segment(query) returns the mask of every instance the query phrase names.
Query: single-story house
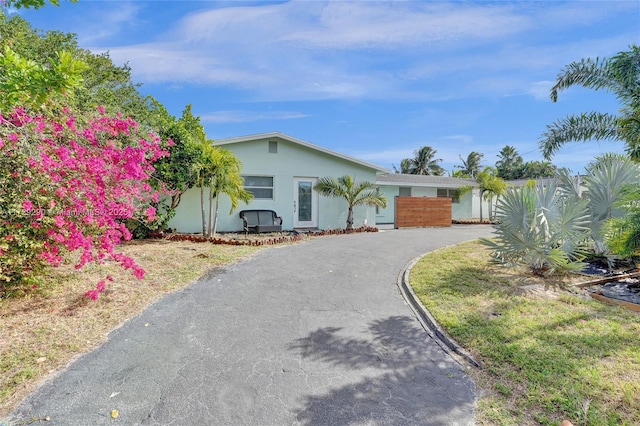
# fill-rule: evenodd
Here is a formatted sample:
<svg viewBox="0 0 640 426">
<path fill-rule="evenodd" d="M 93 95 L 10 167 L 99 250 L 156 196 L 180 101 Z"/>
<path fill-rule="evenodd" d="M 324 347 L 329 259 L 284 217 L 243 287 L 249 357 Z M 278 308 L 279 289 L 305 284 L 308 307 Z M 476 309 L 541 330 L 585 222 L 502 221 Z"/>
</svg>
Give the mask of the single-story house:
<svg viewBox="0 0 640 426">
<path fill-rule="evenodd" d="M 394 174 L 387 169 L 341 153 L 324 148 L 279 132 L 261 134 L 218 140 L 214 145 L 230 151 L 241 161 L 245 188 L 254 194 L 254 199 L 247 205 L 241 204 L 237 210 L 229 214 L 230 202 L 223 194 L 220 200 L 218 227 L 219 232 L 237 232 L 242 230 L 242 221 L 237 213 L 244 209 L 261 209 L 274 210 L 283 219 L 282 228 L 286 230 L 297 229 L 343 229 L 346 223 L 347 207 L 345 200 L 320 196 L 313 188 L 319 178 L 330 176 L 337 177 L 349 174 L 357 181 L 375 181 L 388 199 L 387 208 L 361 206 L 354 209 L 354 226 L 393 226 L 395 219 L 395 196 L 428 197 L 452 197 L 452 219 L 471 219 L 479 216 L 479 194 L 477 188 L 457 200 L 454 196 L 455 190 L 464 185 L 476 185 L 472 180 L 441 177 Z M 169 223 L 169 227 L 185 233 L 196 233 L 201 231 L 200 193 L 196 187 L 183 194 L 175 216 Z"/>
</svg>

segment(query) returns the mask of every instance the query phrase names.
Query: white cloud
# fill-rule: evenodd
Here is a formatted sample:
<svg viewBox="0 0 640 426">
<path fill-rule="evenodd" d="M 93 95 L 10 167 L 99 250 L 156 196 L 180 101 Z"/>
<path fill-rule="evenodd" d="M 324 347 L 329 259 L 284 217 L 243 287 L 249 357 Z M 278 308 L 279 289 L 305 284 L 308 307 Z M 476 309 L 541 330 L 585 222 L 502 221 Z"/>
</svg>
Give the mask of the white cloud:
<svg viewBox="0 0 640 426">
<path fill-rule="evenodd" d="M 118 35 L 135 25 L 140 18 L 138 15 L 142 8 L 133 2 L 122 1 L 124 2 L 118 2 L 116 7 L 110 7 L 102 8 L 99 13 L 89 18 L 85 17 L 84 21 L 79 24 L 81 28 L 77 31 L 79 35 L 79 41 L 81 45 L 95 44 L 114 35 Z"/>
<path fill-rule="evenodd" d="M 574 9 L 572 5 L 547 3 L 543 6 L 505 3 L 341 2 L 293 2 L 255 6 L 242 4 L 191 13 L 155 39 L 141 44 L 105 47 L 96 50 L 108 50 L 116 63 L 130 63 L 136 79 L 148 82 L 194 83 L 244 89 L 255 100 L 382 99 L 430 100 L 472 96 L 528 94 L 541 97 L 535 83 L 547 79 L 566 63 L 567 52 L 585 53 L 584 41 L 575 44 L 558 42 L 531 46 L 540 31 L 561 31 L 557 27 L 562 20 L 562 32 L 595 20 L 608 12 L 604 6 L 593 6 L 579 15 L 580 19 L 573 23 L 562 13 Z M 111 16 L 103 26 L 106 32 L 95 31 L 95 37 L 104 37 L 111 29 L 115 31 L 128 20 L 135 20 L 136 7 L 125 2 L 126 7 Z M 589 44 L 591 50 L 606 51 L 621 40 L 597 40 Z"/>
<path fill-rule="evenodd" d="M 538 100 L 549 101 L 549 96 L 550 90 L 554 83 L 553 81 L 540 81 L 532 83 L 528 91 L 528 93 Z"/>
<path fill-rule="evenodd" d="M 390 49 L 402 46 L 423 46 L 438 43 L 456 43 L 498 38 L 522 31 L 531 25 L 529 18 L 513 12 L 512 8 L 488 7 L 473 5 L 455 5 L 450 3 L 384 2 L 330 2 L 322 7 L 319 15 L 307 16 L 305 28 L 292 31 L 284 39 L 308 45 L 334 49 L 375 48 Z"/>
<path fill-rule="evenodd" d="M 267 120 L 287 120 L 305 118 L 311 115 L 300 112 L 290 111 L 277 111 L 261 112 L 234 110 L 230 110 L 228 111 L 219 111 L 202 115 L 200 115 L 201 121 L 215 123 L 240 123 Z"/>
</svg>

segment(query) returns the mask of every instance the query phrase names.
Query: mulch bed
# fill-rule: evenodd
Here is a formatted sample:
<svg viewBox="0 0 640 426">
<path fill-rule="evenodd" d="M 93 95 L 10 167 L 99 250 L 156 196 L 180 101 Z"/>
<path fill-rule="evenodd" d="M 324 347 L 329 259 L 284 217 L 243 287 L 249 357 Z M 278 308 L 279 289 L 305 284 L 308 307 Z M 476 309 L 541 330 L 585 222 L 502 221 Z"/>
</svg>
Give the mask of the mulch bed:
<svg viewBox="0 0 640 426">
<path fill-rule="evenodd" d="M 259 234 L 225 233 L 217 234 L 217 237 L 207 237 L 197 234 L 186 234 L 180 233 L 160 234 L 153 237 L 176 241 L 208 242 L 213 244 L 258 246 L 267 245 L 273 245 L 301 241 L 309 237 L 315 237 L 319 236 L 348 234 L 366 232 L 379 232 L 376 227 L 367 226 L 348 230 L 346 229 L 333 230 L 313 231 L 298 232 L 296 231 L 285 231 L 277 233 Z"/>
</svg>

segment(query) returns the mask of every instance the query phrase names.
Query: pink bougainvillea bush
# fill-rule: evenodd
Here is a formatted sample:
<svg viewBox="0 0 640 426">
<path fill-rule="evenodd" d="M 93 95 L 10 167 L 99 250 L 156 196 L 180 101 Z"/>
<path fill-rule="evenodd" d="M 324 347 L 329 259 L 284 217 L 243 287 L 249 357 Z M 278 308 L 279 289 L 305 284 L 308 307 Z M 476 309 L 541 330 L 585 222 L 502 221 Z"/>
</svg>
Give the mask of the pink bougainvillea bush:
<svg viewBox="0 0 640 426">
<path fill-rule="evenodd" d="M 31 115 L 19 108 L 0 119 L 0 294 L 13 286 L 33 285 L 45 265 L 60 265 L 65 259 L 65 253 L 78 250 L 80 254 L 76 267 L 81 268 L 88 263 L 112 259 L 141 279 L 145 271 L 137 265 L 134 260 L 117 252 L 114 247 L 122 241 L 131 239 L 131 235 L 124 224 L 125 220 L 140 216 L 141 210 L 148 221 L 155 219 L 155 209 L 148 205 L 163 194 L 149 186 L 150 175 L 153 171 L 152 162 L 168 154 L 161 149 L 161 140 L 152 134 L 142 135 L 136 123 L 132 119 L 106 116 L 103 110 L 93 119 L 82 125 L 68 110 L 55 119 Z M 86 292 L 87 296 L 95 300 L 105 287 L 105 281 L 100 281 L 95 288 Z"/>
</svg>

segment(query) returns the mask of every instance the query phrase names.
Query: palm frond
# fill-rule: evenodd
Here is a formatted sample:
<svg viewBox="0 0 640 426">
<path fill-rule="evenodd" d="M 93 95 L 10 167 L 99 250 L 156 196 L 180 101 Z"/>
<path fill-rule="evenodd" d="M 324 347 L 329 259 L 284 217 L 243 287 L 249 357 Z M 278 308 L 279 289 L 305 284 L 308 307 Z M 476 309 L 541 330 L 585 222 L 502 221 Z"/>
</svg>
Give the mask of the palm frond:
<svg viewBox="0 0 640 426">
<path fill-rule="evenodd" d="M 559 120 L 547 126 L 547 131 L 543 133 L 539 142 L 539 147 L 545 159 L 549 160 L 556 151 L 566 143 L 593 140 L 615 140 L 619 138 L 618 116 L 610 114 L 594 112 L 577 115 L 572 115 Z"/>
<path fill-rule="evenodd" d="M 570 199 L 560 193 L 554 180 L 551 180 L 533 187 L 509 188 L 498 202 L 497 211 L 498 224 L 495 231 L 496 239 L 482 241 L 494 251 L 494 260 L 512 264 L 526 264 L 535 274 L 548 274 L 558 270 L 576 269 L 581 267 L 585 243 L 589 234 L 588 223 L 588 215 L 586 211 L 586 200 Z"/>
<path fill-rule="evenodd" d="M 612 82 L 610 74 L 607 71 L 607 61 L 598 58 L 594 59 L 588 58 L 570 64 L 565 67 L 557 77 L 556 84 L 551 88 L 550 97 L 553 102 L 557 101 L 559 92 L 575 85 L 578 85 L 596 90 L 610 86 Z"/>
</svg>

